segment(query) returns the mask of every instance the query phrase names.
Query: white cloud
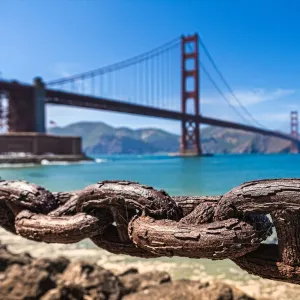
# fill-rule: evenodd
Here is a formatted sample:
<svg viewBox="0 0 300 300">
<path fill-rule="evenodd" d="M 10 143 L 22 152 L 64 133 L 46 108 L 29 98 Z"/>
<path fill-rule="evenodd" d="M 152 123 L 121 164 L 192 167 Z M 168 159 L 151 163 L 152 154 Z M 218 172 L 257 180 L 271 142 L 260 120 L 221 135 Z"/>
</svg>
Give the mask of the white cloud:
<svg viewBox="0 0 300 300">
<path fill-rule="evenodd" d="M 279 113 L 281 112 L 275 113 L 267 113 L 257 114 L 255 115 L 256 119 L 268 122 L 283 121 L 284 121 L 288 122 L 290 117 L 289 111 L 285 112 Z"/>
<path fill-rule="evenodd" d="M 80 72 L 81 66 L 79 63 L 71 62 L 59 62 L 61 63 L 56 63 L 51 69 L 52 72 L 55 78 L 62 78 L 64 77 L 73 75 Z"/>
<path fill-rule="evenodd" d="M 279 88 L 272 91 L 264 89 L 241 90 L 234 91 L 235 95 L 244 106 L 248 106 L 256 104 L 263 102 L 268 101 L 279 99 L 293 94 L 296 92 L 294 89 L 283 89 Z M 201 103 L 206 104 L 221 104 L 220 100 L 221 96 L 217 96 L 213 97 L 204 97 L 201 99 Z M 225 93 L 225 95 L 231 104 L 235 106 L 240 106 L 230 93 Z"/>
<path fill-rule="evenodd" d="M 61 90 L 78 93 L 81 94 L 92 94 L 92 86 L 90 78 L 83 80 L 82 81 L 80 77 L 72 82 L 53 84 L 52 83 L 51 88 Z M 60 63 L 62 64 L 57 64 L 56 68 L 57 74 L 58 74 L 57 79 L 61 79 L 73 76 L 73 75 L 79 73 L 77 72 L 73 72 L 67 71 L 68 67 L 70 70 L 73 65 L 73 70 L 76 65 L 76 64 L 69 64 L 65 63 L 65 64 Z"/>
</svg>

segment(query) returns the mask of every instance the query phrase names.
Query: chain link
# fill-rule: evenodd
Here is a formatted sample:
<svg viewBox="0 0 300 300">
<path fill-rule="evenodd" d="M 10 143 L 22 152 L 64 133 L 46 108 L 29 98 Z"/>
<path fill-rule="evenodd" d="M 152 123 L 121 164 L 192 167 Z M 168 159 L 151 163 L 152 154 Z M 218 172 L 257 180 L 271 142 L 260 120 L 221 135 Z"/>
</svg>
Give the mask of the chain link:
<svg viewBox="0 0 300 300">
<path fill-rule="evenodd" d="M 194 258 L 207 258 L 216 260 L 229 258 L 248 272 L 267 278 L 300 284 L 300 179 L 279 179 L 271 180 L 252 181 L 235 188 L 222 196 L 208 197 L 185 196 L 171 197 L 163 190 L 158 191 L 151 187 L 128 181 L 103 181 L 74 192 L 52 193 L 41 187 L 24 181 L 0 181 L 0 226 L 13 233 L 32 240 L 50 243 L 74 243 L 89 237 L 97 246 L 116 254 L 125 254 L 139 257 L 180 256 Z M 278 237 L 278 245 L 261 243 L 270 236 L 275 226 Z M 271 222 L 267 215 L 271 215 Z"/>
</svg>

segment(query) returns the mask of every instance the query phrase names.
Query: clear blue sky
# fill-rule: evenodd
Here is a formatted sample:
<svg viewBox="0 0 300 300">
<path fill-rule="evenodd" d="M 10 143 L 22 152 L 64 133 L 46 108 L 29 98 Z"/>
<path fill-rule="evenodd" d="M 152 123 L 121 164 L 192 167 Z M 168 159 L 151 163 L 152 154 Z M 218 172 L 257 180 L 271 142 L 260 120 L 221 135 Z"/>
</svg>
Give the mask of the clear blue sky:
<svg viewBox="0 0 300 300">
<path fill-rule="evenodd" d="M 289 113 L 291 109 L 299 109 L 300 41 L 299 37 L 300 27 L 299 17 L 300 5 L 298 1 L 254 0 L 104 0 L 22 0 L 0 1 L 1 23 L 0 71 L 3 78 L 31 82 L 33 77 L 40 76 L 46 81 L 60 77 L 64 74 L 73 74 L 106 65 L 146 51 L 182 34 L 199 32 L 221 70 L 239 98 L 256 118 L 266 126 L 274 129 L 289 130 Z M 179 123 L 143 117 L 136 117 L 120 114 L 71 108 L 49 107 L 47 111 L 48 119 L 54 120 L 60 125 L 86 120 L 103 121 L 115 126 L 144 127 L 149 126 L 158 127 L 179 133 Z M 203 102 L 201 108 L 202 114 L 240 121 L 214 92 L 212 87 L 205 84 L 201 95 Z"/>
</svg>

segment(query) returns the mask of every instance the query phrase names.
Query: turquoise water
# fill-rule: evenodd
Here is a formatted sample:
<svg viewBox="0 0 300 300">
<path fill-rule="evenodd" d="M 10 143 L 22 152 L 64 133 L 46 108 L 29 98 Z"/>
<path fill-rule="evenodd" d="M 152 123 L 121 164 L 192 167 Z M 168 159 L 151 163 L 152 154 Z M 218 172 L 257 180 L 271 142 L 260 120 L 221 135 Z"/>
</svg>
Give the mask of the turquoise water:
<svg viewBox="0 0 300 300">
<path fill-rule="evenodd" d="M 102 180 L 115 179 L 123 179 L 136 181 L 153 186 L 159 189 L 165 189 L 170 195 L 217 195 L 222 194 L 237 185 L 250 180 L 268 178 L 291 177 L 300 177 L 300 155 L 291 155 L 222 155 L 211 157 L 185 158 L 162 156 L 104 156 L 98 159 L 98 163 L 86 163 L 63 165 L 54 164 L 48 165 L 26 167 L 0 168 L 0 175 L 2 179 L 21 179 L 30 181 L 43 186 L 53 191 L 80 189 L 88 185 Z"/>
</svg>

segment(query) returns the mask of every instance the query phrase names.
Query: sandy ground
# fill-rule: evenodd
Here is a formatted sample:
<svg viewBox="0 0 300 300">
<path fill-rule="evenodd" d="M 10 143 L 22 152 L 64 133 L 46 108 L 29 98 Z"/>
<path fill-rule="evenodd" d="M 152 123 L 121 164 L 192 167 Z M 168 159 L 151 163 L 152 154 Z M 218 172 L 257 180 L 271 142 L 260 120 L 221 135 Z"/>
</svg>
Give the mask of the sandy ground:
<svg viewBox="0 0 300 300">
<path fill-rule="evenodd" d="M 169 272 L 173 279 L 189 278 L 196 280 L 206 281 L 221 280 L 237 287 L 254 297 L 264 297 L 275 300 L 300 300 L 300 286 L 263 279 L 248 274 L 242 270 L 229 260 L 217 261 L 213 261 L 204 259 L 198 260 L 194 259 L 174 258 L 139 259 L 127 256 L 117 255 L 111 254 L 104 250 L 97 248 L 88 240 L 83 241 L 77 244 L 69 245 L 52 244 L 38 243 L 24 239 L 18 236 L 13 235 L 1 229 L 0 230 L 0 241 L 8 245 L 10 250 L 16 253 L 24 252 L 28 252 L 35 257 L 55 257 L 63 255 L 73 260 L 78 259 L 83 259 L 92 263 L 96 263 L 117 273 L 130 267 L 134 267 L 138 268 L 140 272 L 155 270 L 161 270 Z"/>
</svg>

